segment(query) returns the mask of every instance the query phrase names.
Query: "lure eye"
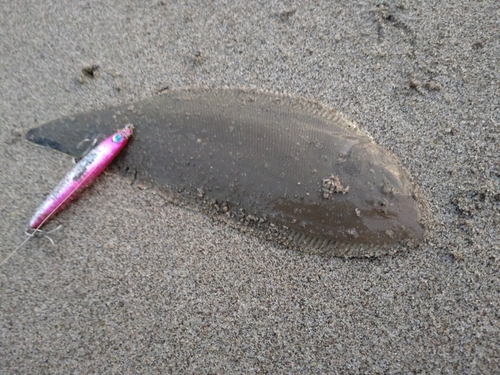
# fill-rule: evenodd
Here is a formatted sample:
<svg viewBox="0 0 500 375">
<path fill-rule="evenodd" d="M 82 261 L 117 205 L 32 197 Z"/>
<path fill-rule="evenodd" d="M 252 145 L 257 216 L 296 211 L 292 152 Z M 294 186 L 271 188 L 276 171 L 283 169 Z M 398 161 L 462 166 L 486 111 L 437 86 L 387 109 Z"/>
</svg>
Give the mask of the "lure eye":
<svg viewBox="0 0 500 375">
<path fill-rule="evenodd" d="M 116 133 L 113 137 L 112 140 L 115 144 L 116 143 L 120 142 L 123 138 L 123 137 L 120 133 Z"/>
</svg>

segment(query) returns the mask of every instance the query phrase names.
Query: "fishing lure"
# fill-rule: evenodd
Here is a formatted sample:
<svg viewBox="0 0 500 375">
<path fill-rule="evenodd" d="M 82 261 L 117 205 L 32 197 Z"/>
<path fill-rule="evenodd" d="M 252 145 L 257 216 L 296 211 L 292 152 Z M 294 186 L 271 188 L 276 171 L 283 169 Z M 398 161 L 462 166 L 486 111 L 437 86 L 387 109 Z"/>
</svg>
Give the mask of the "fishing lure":
<svg viewBox="0 0 500 375">
<path fill-rule="evenodd" d="M 133 132 L 133 125 L 129 124 L 106 139 L 84 156 L 49 195 L 30 220 L 29 227 L 33 230 L 38 230 L 43 224 L 67 205 L 85 188 L 92 183 L 118 154 L 127 143 Z"/>
<path fill-rule="evenodd" d="M 40 231 L 40 227 L 75 199 L 79 193 L 93 182 L 103 171 L 119 153 L 127 143 L 133 133 L 134 125 L 128 124 L 124 128 L 117 131 L 88 152 L 74 167 L 64 178 L 50 194 L 38 209 L 30 220 L 29 227 L 26 233 L 30 236 L 20 245 L 5 259 L 0 264 L 1 265 L 5 263 L 26 241 Z"/>
</svg>

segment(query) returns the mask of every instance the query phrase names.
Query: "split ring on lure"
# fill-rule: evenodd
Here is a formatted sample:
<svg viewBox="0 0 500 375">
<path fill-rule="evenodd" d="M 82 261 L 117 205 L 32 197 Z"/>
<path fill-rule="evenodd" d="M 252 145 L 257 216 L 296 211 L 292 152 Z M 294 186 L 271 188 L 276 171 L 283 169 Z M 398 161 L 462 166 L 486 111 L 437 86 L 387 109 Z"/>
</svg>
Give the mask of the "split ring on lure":
<svg viewBox="0 0 500 375">
<path fill-rule="evenodd" d="M 27 232 L 29 237 L 20 245 L 6 258 L 0 264 L 0 266 L 4 264 L 26 241 L 37 233 L 41 232 L 40 227 L 75 199 L 79 193 L 93 182 L 104 170 L 119 153 L 127 143 L 129 138 L 132 136 L 134 128 L 133 124 L 128 124 L 124 128 L 117 131 L 88 152 L 73 168 L 56 187 L 49 195 L 31 218 Z"/>
</svg>

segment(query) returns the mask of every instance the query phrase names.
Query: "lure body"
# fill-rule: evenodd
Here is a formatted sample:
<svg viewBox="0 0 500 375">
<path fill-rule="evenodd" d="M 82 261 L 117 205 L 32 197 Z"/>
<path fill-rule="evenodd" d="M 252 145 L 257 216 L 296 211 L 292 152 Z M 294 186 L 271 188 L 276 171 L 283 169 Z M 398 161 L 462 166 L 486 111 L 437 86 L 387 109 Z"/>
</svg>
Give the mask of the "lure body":
<svg viewBox="0 0 500 375">
<path fill-rule="evenodd" d="M 118 154 L 127 143 L 129 138 L 133 132 L 133 126 L 129 124 L 124 128 L 119 130 L 88 152 L 86 156 L 81 159 L 50 194 L 36 212 L 32 218 L 29 225 L 31 229 L 37 229 L 74 199 L 82 190 L 93 182 L 103 171 Z"/>
</svg>

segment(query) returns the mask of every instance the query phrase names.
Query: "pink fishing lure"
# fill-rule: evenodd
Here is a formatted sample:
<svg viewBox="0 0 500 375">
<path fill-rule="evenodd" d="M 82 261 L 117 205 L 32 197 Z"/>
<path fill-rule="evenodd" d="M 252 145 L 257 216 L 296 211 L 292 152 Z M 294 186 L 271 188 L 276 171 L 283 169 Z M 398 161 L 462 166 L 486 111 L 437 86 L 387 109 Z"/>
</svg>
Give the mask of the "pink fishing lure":
<svg viewBox="0 0 500 375">
<path fill-rule="evenodd" d="M 31 229 L 36 230 L 73 200 L 84 188 L 91 184 L 118 154 L 127 143 L 135 128 L 130 123 L 106 139 L 93 149 L 79 161 L 52 192 L 38 209 L 32 218 L 29 225 Z"/>
</svg>

